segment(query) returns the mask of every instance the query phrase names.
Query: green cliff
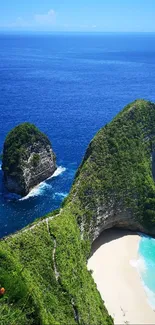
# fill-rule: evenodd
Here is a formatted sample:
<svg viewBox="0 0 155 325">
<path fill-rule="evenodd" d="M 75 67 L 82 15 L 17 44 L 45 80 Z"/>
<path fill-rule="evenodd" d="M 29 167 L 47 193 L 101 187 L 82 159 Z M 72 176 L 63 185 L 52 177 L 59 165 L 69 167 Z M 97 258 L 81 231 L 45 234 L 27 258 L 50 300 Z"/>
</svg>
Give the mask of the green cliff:
<svg viewBox="0 0 155 325">
<path fill-rule="evenodd" d="M 16 234 L 0 241 L 0 285 L 6 289 L 6 294 L 0 298 L 0 317 L 2 325 L 24 324 L 62 325 L 66 324 L 95 325 L 103 324 L 111 325 L 113 321 L 105 308 L 91 275 L 86 266 L 87 259 L 89 255 L 92 241 L 105 229 L 112 227 L 121 227 L 144 231 L 151 234 L 155 234 L 155 209 L 155 194 L 154 177 L 155 173 L 154 158 L 155 130 L 155 104 L 143 100 L 139 100 L 127 106 L 114 120 L 99 131 L 90 144 L 82 163 L 77 173 L 70 193 L 59 212 L 52 213 Z"/>
<path fill-rule="evenodd" d="M 67 200 L 74 202 L 74 205 L 79 206 L 81 213 L 78 217 L 78 223 L 83 233 L 88 235 L 91 240 L 94 240 L 102 230 L 112 227 L 120 227 L 142 231 L 155 235 L 155 186 L 154 182 L 155 170 L 155 104 L 142 100 L 138 100 L 126 106 L 114 119 L 114 120 L 99 131 L 89 145 L 82 163 L 77 173 L 70 195 Z"/>
</svg>

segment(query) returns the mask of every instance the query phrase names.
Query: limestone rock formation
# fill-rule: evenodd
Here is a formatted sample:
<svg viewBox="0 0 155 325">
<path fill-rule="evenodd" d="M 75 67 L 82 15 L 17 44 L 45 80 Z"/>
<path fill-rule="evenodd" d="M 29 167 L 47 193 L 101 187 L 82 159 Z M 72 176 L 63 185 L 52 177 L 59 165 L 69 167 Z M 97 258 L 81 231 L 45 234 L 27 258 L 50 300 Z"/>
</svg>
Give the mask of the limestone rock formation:
<svg viewBox="0 0 155 325">
<path fill-rule="evenodd" d="M 6 289 L 7 297 L 1 298 L 0 311 L 1 323 L 8 325 L 12 323 L 19 325 L 34 324 L 75 324 L 113 325 L 113 319 L 108 314 L 90 273 L 85 266 L 90 253 L 91 242 L 105 229 L 113 227 L 121 227 L 129 229 L 142 231 L 155 235 L 155 104 L 142 100 L 138 100 L 125 107 L 123 111 L 118 114 L 114 120 L 99 131 L 89 145 L 82 163 L 77 173 L 70 193 L 59 211 L 55 211 L 22 231 L 0 241 L 0 263 L 1 285 Z M 10 170 L 18 172 L 13 159 L 18 157 L 11 155 L 13 160 L 9 159 L 11 151 L 7 151 L 7 147 L 12 148 L 11 143 L 17 138 L 12 135 L 6 141 L 4 149 L 3 169 L 6 174 Z M 25 156 L 25 150 L 20 154 L 19 167 Z M 22 165 L 27 164 L 31 154 L 27 153 L 27 158 Z M 38 158 L 35 158 L 33 164 L 37 164 Z M 42 143 L 38 148 L 45 148 Z M 34 158 L 32 154 L 30 161 Z"/>
<path fill-rule="evenodd" d="M 5 184 L 8 190 L 9 191 L 23 196 L 27 195 L 32 188 L 52 175 L 56 169 L 56 158 L 51 146 L 49 139 L 32 124 L 28 123 L 23 123 L 16 127 L 10 132 L 6 138 L 4 145 L 3 153 L 2 168 L 4 172 L 4 178 Z"/>
<path fill-rule="evenodd" d="M 155 104 L 144 100 L 138 100 L 126 106 L 113 120 L 113 121 L 101 129 L 96 135 L 89 145 L 82 163 L 77 173 L 69 198 L 75 208 L 79 207 L 77 219 L 83 237 L 86 234 L 92 241 L 96 239 L 103 230 L 113 227 L 119 227 L 144 232 L 150 234 L 155 235 L 155 185 L 154 181 L 155 175 Z"/>
</svg>

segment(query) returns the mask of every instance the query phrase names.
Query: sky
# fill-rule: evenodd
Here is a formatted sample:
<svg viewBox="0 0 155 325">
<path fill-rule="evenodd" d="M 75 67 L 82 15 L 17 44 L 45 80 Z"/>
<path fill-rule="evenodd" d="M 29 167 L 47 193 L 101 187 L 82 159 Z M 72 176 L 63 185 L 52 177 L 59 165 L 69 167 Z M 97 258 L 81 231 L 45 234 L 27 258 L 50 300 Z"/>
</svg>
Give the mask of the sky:
<svg viewBox="0 0 155 325">
<path fill-rule="evenodd" d="M 57 31 L 84 32 L 155 32 L 155 0 L 0 0 L 0 30 L 13 31 L 43 31 L 53 32 Z"/>
</svg>

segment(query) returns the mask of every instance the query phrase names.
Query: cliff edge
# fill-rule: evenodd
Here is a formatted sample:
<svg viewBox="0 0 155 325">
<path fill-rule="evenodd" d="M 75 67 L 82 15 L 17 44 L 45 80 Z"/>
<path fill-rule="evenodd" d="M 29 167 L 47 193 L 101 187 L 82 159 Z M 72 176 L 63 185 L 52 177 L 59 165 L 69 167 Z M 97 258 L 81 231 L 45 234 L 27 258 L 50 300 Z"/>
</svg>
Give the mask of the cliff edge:
<svg viewBox="0 0 155 325">
<path fill-rule="evenodd" d="M 66 324 L 85 325 L 91 324 L 96 325 L 113 325 L 113 320 L 106 309 L 91 275 L 91 271 L 87 270 L 86 264 L 90 254 L 91 244 L 105 228 L 120 227 L 141 231 L 155 235 L 155 186 L 154 182 L 155 174 L 155 104 L 144 100 L 138 100 L 126 106 L 108 125 L 99 131 L 89 145 L 82 163 L 78 170 L 70 193 L 63 203 L 61 209 L 55 213 L 51 213 L 23 230 L 0 241 L 0 286 L 5 289 L 5 294 L 0 297 L 0 312 L 2 325 L 18 324 L 23 325 L 35 324 L 50 325 L 62 325 Z"/>
<path fill-rule="evenodd" d="M 113 227 L 120 227 L 132 230 L 144 232 L 148 234 L 155 235 L 155 185 L 154 181 L 155 175 L 155 104 L 144 100 L 137 100 L 128 105 L 107 125 L 99 131 L 89 145 L 82 163 L 77 173 L 68 201 L 72 201 L 72 204 L 78 206 L 80 211 L 77 220 L 81 230 L 81 234 L 86 234 L 92 241 L 96 239 L 103 230 Z"/>
<path fill-rule="evenodd" d="M 14 128 L 7 136 L 5 141 L 3 150 L 2 167 L 4 174 L 4 178 L 5 184 L 8 190 L 9 191 L 23 196 L 27 195 L 32 188 L 52 175 L 56 169 L 56 159 L 49 140 L 35 125 L 28 123 L 23 123 Z"/>
</svg>

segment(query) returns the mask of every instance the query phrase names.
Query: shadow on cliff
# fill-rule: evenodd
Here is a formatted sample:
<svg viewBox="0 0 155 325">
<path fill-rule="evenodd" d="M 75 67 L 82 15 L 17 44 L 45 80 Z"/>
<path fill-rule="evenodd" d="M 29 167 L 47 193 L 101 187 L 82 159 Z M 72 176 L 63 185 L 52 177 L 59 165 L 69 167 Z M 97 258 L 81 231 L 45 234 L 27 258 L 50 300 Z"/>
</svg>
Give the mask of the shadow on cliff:
<svg viewBox="0 0 155 325">
<path fill-rule="evenodd" d="M 110 229 L 104 230 L 99 236 L 93 243 L 91 248 L 91 252 L 90 257 L 103 245 L 107 243 L 118 239 L 125 236 L 129 235 L 133 235 L 133 236 L 137 235 L 137 233 L 133 231 L 120 229 L 121 228 L 112 228 Z"/>
</svg>

